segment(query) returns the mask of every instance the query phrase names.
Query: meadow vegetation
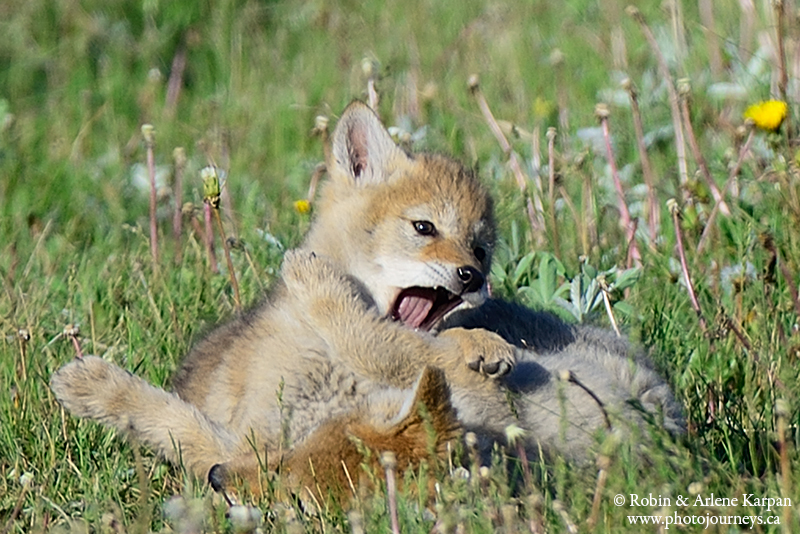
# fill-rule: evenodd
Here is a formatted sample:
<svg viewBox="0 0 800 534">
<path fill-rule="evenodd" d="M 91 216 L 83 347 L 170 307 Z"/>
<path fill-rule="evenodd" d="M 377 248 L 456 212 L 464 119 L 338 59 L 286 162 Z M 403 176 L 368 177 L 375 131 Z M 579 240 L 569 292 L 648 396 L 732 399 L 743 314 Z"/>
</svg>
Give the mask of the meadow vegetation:
<svg viewBox="0 0 800 534">
<path fill-rule="evenodd" d="M 183 355 L 212 325 L 236 312 L 234 292 L 217 222 L 212 219 L 216 258 L 209 257 L 200 169 L 214 164 L 224 181 L 220 213 L 242 302 L 252 306 L 275 279 L 285 250 L 298 244 L 314 213 L 308 187 L 323 156 L 324 124 L 374 84 L 380 116 L 410 149 L 446 151 L 474 167 L 496 195 L 501 238 L 491 278 L 495 294 L 554 312 L 567 319 L 617 328 L 648 351 L 684 406 L 689 432 L 675 439 L 649 424 L 599 443 L 589 465 L 504 459 L 500 449 L 492 469 L 444 467 L 435 498 L 402 493 L 396 498 L 401 532 L 657 532 L 660 528 L 629 525 L 627 515 L 758 516 L 781 525 L 756 525 L 756 532 L 796 532 L 800 525 L 800 384 L 797 377 L 800 352 L 800 153 L 796 152 L 800 32 L 794 1 L 643 2 L 634 11 L 618 0 L 571 0 L 564 2 L 407 1 L 402 3 L 282 0 L 33 2 L 5 0 L 0 7 L 0 532 L 231 532 L 243 526 L 226 517 L 227 504 L 206 487 L 100 425 L 75 419 L 61 409 L 47 386 L 50 374 L 79 353 L 100 355 L 165 388 Z M 314 511 L 272 501 L 269 493 L 257 503 L 263 532 L 385 532 L 391 528 L 385 492 L 363 495 L 349 513 L 333 507 Z M 151 257 L 149 180 L 143 124 L 152 124 L 158 259 Z M 781 127 L 776 107 L 744 111 L 753 103 L 772 99 L 789 104 Z M 741 501 L 742 494 L 791 500 L 791 508 Z M 653 503 L 615 506 L 617 494 L 657 497 Z M 695 499 L 713 496 L 740 499 L 735 507 Z M 711 525 L 708 532 L 740 532 L 748 526 Z M 172 230 L 176 205 L 183 215 L 180 236 Z M 176 174 L 182 175 L 182 198 L 176 198 Z"/>
</svg>

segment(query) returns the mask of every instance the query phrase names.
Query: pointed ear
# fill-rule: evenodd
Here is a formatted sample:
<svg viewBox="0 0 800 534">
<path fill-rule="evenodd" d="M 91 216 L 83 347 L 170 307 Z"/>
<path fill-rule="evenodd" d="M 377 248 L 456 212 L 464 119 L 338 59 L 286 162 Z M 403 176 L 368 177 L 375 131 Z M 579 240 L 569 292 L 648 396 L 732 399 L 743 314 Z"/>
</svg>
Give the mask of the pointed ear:
<svg viewBox="0 0 800 534">
<path fill-rule="evenodd" d="M 367 105 L 355 100 L 347 107 L 339 121 L 333 134 L 332 141 L 331 161 L 328 165 L 332 177 L 346 176 L 357 185 L 375 184 L 385 181 L 389 174 L 389 165 L 398 163 L 396 158 L 408 159 L 407 155 L 397 146 L 374 112 Z"/>
</svg>

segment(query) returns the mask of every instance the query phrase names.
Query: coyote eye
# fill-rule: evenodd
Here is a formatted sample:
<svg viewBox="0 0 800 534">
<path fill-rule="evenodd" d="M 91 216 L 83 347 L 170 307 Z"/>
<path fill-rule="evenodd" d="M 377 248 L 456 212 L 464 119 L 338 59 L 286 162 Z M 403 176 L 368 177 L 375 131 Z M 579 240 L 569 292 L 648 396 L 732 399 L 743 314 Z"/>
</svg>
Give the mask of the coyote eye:
<svg viewBox="0 0 800 534">
<path fill-rule="evenodd" d="M 415 221 L 411 224 L 413 224 L 414 228 L 418 234 L 425 236 L 436 236 L 437 232 L 436 228 L 434 224 L 428 221 Z"/>
<path fill-rule="evenodd" d="M 474 248 L 473 253 L 476 258 L 479 262 L 483 262 L 487 255 L 486 250 L 482 247 L 478 246 Z"/>
</svg>

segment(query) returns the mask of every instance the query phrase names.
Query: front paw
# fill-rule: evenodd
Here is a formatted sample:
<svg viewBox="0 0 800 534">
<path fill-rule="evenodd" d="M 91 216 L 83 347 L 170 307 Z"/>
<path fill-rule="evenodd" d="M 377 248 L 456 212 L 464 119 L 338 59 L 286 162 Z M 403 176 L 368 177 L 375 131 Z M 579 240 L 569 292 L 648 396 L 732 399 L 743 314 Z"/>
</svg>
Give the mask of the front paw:
<svg viewBox="0 0 800 534">
<path fill-rule="evenodd" d="M 289 289 L 293 293 L 334 283 L 341 277 L 329 261 L 311 251 L 303 249 L 294 249 L 286 252 L 284 258 L 281 270 L 283 279 Z"/>
<path fill-rule="evenodd" d="M 327 258 L 303 249 L 296 249 L 286 252 L 282 269 L 282 277 L 292 299 L 301 304 L 307 315 L 315 318 L 329 320 L 333 318 L 346 317 L 365 312 L 366 300 L 355 283 Z"/>
<path fill-rule="evenodd" d="M 500 378 L 512 370 L 516 363 L 516 348 L 509 344 L 498 335 L 489 331 L 481 329 L 472 329 L 454 328 L 443 331 L 440 336 L 454 339 L 458 344 L 463 361 L 468 368 L 490 378 Z"/>
</svg>

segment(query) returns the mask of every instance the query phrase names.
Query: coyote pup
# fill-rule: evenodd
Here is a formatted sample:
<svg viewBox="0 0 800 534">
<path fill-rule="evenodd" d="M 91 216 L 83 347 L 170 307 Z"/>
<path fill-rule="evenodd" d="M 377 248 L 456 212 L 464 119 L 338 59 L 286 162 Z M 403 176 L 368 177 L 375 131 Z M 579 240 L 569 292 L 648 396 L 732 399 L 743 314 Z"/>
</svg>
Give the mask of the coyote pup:
<svg viewBox="0 0 800 534">
<path fill-rule="evenodd" d="M 337 428 L 342 448 L 351 436 L 397 452 L 398 460 L 412 463 L 426 457 L 429 449 L 424 424 L 414 424 L 418 400 L 427 406 L 441 446 L 459 432 L 449 395 L 462 400 L 462 410 L 474 420 L 507 417 L 508 408 L 497 379 L 513 367 L 516 349 L 488 330 L 453 328 L 435 335 L 429 331 L 455 308 L 482 304 L 487 292 L 483 273 L 488 271 L 493 233 L 490 200 L 478 181 L 458 164 L 442 156 L 409 157 L 395 145 L 373 112 L 359 102 L 346 109 L 333 135 L 331 155 L 327 164 L 330 179 L 321 195 L 316 220 L 303 247 L 286 255 L 280 281 L 262 305 L 216 330 L 191 351 L 173 381 L 174 393 L 166 392 L 95 356 L 68 363 L 51 377 L 51 387 L 61 404 L 75 415 L 108 424 L 151 446 L 172 462 L 180 461 L 200 478 L 210 476 L 213 485 L 222 487 L 233 474 L 255 480 L 259 464 L 255 450 L 273 459 L 288 443 L 291 472 L 309 469 L 307 460 L 290 460 L 304 454 L 322 463 L 321 453 L 338 447 L 314 443 Z M 397 443 L 405 438 L 416 444 L 404 454 Z M 351 474 L 359 472 L 358 462 L 347 466 Z M 338 457 L 328 463 L 340 466 Z"/>
<path fill-rule="evenodd" d="M 526 430 L 526 446 L 532 454 L 542 449 L 581 459 L 593 442 L 594 431 L 611 423 L 610 417 L 631 414 L 628 399 L 662 415 L 666 427 L 680 429 L 680 412 L 666 384 L 623 342 L 604 331 L 568 326 L 552 316 L 488 298 L 485 275 L 489 270 L 494 237 L 491 200 L 474 175 L 449 158 L 431 154 L 409 155 L 395 145 L 375 114 L 359 101 L 346 109 L 334 130 L 327 168 L 330 176 L 321 193 L 314 223 L 302 247 L 285 255 L 281 280 L 265 303 L 216 330 L 191 351 L 173 381 L 175 394 L 154 387 L 99 358 L 89 357 L 67 364 L 52 376 L 51 385 L 58 400 L 75 415 L 103 422 L 151 445 L 171 462 L 182 460 L 185 466 L 220 490 L 238 477 L 257 482 L 260 461 L 254 451 L 267 451 L 271 469 L 278 466 L 274 458 L 289 445 L 280 467 L 296 487 L 314 486 L 323 477 L 323 487 L 344 483 L 342 463 L 353 474 L 360 460 L 351 437 L 376 450 L 395 450 L 401 468 L 427 458 L 429 448 L 417 407 L 424 404 L 437 435 L 437 453 L 463 429 L 476 431 L 486 449 L 512 422 Z M 583 385 L 557 384 L 563 370 Z M 516 406 L 508 404 L 509 390 Z"/>
</svg>

